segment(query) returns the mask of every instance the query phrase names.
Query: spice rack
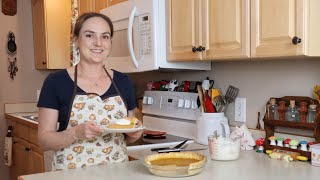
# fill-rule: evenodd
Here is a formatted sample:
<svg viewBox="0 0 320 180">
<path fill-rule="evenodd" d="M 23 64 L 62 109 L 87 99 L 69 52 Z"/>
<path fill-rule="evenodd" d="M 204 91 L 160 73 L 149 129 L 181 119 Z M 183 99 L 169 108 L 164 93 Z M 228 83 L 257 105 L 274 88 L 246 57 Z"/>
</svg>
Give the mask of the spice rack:
<svg viewBox="0 0 320 180">
<path fill-rule="evenodd" d="M 317 105 L 316 118 L 314 123 L 299 122 L 295 122 L 284 120 L 272 119 L 268 117 L 268 111 L 269 101 L 266 105 L 266 111 L 263 121 L 264 119 L 264 127 L 266 134 L 265 140 L 264 143 L 264 150 L 281 149 L 300 153 L 302 156 L 306 156 L 310 161 L 311 157 L 311 152 L 303 151 L 299 149 L 294 149 L 286 147 L 275 146 L 271 145 L 268 139 L 269 137 L 274 136 L 275 131 L 275 127 L 285 127 L 295 129 L 301 129 L 306 130 L 313 131 L 313 138 L 314 136 L 316 142 L 320 144 L 320 106 L 318 101 L 309 97 L 295 96 L 284 96 L 286 97 L 279 98 L 275 98 L 277 103 L 281 101 L 285 101 L 287 106 L 288 105 L 289 105 L 290 100 L 295 100 L 296 104 L 300 105 L 300 102 L 306 102 L 308 107 L 311 104 L 315 104 Z M 270 100 L 272 99 L 271 97 Z"/>
</svg>

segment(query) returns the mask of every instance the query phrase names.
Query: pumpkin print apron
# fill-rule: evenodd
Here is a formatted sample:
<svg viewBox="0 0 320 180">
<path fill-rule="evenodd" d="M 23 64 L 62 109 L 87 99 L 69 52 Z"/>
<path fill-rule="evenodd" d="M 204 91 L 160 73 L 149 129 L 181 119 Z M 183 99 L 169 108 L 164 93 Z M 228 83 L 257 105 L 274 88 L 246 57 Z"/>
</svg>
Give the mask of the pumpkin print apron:
<svg viewBox="0 0 320 180">
<path fill-rule="evenodd" d="M 104 133 L 91 140 L 77 140 L 70 145 L 56 152 L 54 156 L 53 166 L 55 170 L 69 169 L 73 169 L 87 166 L 104 164 L 129 161 L 128 160 L 126 145 L 124 135 L 121 133 Z M 125 103 L 121 97 L 118 89 L 105 68 L 105 71 L 111 80 L 112 84 L 115 88 L 118 94 L 102 99 L 99 95 L 92 93 L 81 93 L 83 94 L 76 93 L 77 88 L 77 65 L 75 69 L 73 101 L 69 117 L 69 122 L 67 128 L 73 127 L 88 121 L 93 121 L 100 125 L 108 125 L 109 122 L 113 120 L 122 118 L 127 116 L 127 109 Z"/>
</svg>

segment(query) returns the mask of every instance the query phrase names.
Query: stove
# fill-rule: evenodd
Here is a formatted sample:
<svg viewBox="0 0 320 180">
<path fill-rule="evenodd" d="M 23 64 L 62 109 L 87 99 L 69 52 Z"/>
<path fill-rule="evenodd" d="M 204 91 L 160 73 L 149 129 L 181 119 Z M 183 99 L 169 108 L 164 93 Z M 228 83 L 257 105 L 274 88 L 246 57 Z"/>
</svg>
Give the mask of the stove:
<svg viewBox="0 0 320 180">
<path fill-rule="evenodd" d="M 145 91 L 143 99 L 143 105 L 142 109 L 143 117 L 143 123 L 145 127 L 149 130 L 156 131 L 163 131 L 167 133 L 165 138 L 156 139 L 142 138 L 134 144 L 130 144 L 128 148 L 132 148 L 139 145 L 143 147 L 172 147 L 188 139 L 187 144 L 192 143 L 196 136 L 196 120 L 200 112 L 196 103 L 198 95 L 197 93 L 182 92 L 160 91 Z"/>
</svg>

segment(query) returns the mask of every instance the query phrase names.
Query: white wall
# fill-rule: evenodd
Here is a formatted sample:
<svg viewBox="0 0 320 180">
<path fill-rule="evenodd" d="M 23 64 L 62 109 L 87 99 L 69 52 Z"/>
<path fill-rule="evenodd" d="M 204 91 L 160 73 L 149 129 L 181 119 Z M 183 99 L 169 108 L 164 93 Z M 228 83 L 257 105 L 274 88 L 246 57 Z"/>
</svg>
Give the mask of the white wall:
<svg viewBox="0 0 320 180">
<path fill-rule="evenodd" d="M 5 16 L 1 11 L 0 14 L 0 69 L 0 109 L 0 169 L 1 179 L 5 180 L 9 179 L 9 174 L 8 167 L 4 166 L 3 155 L 4 135 L 5 137 L 7 126 L 4 117 L 4 103 L 34 102 L 36 101 L 36 90 L 41 88 L 43 80 L 47 75 L 49 71 L 41 71 L 35 70 L 34 65 L 33 40 L 32 21 L 31 0 L 17 0 L 17 14 L 14 16 Z M 6 54 L 7 36 L 9 31 L 14 32 L 16 39 L 17 49 L 18 73 L 12 81 L 7 70 L 8 66 L 7 53 Z M 0 8 L 1 10 L 1 3 Z"/>
<path fill-rule="evenodd" d="M 151 81 L 176 79 L 180 82 L 186 80 L 203 80 L 208 76 L 216 81 L 214 87 L 221 88 L 224 94 L 229 85 L 232 85 L 241 89 L 237 97 L 247 98 L 247 126 L 251 128 L 256 128 L 258 112 L 261 112 L 261 120 L 265 113 L 265 105 L 270 97 L 297 96 L 307 96 L 312 97 L 312 91 L 315 84 L 320 84 L 320 69 L 320 58 L 301 58 L 271 59 L 255 59 L 238 62 L 212 62 L 212 71 L 198 71 L 176 72 L 149 72 L 129 75 L 134 80 L 137 91 L 137 97 L 142 96 L 143 92 L 146 88 L 146 82 Z M 234 122 L 234 103 L 229 105 L 226 113 L 229 120 L 232 125 L 241 125 L 238 123 Z"/>
</svg>

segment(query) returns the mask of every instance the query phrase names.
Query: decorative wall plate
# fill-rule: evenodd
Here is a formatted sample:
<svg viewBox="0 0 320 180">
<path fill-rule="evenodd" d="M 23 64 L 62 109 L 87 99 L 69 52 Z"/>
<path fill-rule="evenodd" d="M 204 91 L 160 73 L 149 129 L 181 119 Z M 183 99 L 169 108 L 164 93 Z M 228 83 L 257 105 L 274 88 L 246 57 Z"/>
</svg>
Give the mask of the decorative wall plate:
<svg viewBox="0 0 320 180">
<path fill-rule="evenodd" d="M 14 33 L 10 31 L 8 34 L 7 50 L 8 56 L 8 61 L 9 63 L 8 67 L 8 71 L 10 74 L 11 79 L 14 79 L 14 76 L 16 76 L 16 72 L 18 71 L 16 55 L 17 53 L 17 46 L 15 42 L 15 37 Z"/>
<path fill-rule="evenodd" d="M 2 12 L 6 15 L 14 16 L 17 12 L 17 0 L 2 0 Z"/>
</svg>

